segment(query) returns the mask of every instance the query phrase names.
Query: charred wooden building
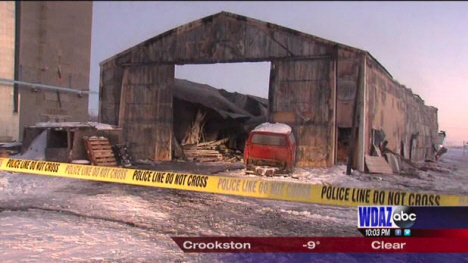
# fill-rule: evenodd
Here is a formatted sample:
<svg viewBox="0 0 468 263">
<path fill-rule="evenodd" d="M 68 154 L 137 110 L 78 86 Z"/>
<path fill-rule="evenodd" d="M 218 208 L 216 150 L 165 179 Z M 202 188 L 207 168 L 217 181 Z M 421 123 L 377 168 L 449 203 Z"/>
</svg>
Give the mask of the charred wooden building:
<svg viewBox="0 0 468 263">
<path fill-rule="evenodd" d="M 102 62 L 100 88 L 100 122 L 122 126 L 124 136 L 136 158 L 150 158 L 156 160 L 170 160 L 173 128 L 173 90 L 175 65 L 271 61 L 268 117 L 269 121 L 289 124 L 293 128 L 298 144 L 296 161 L 298 166 L 329 166 L 346 159 L 349 144 L 353 145 L 354 167 L 364 171 L 364 156 L 372 151 L 373 144 L 384 135 L 390 149 L 414 160 L 420 160 L 431 157 L 438 129 L 436 108 L 424 105 L 423 100 L 393 79 L 387 70 L 368 52 L 273 24 L 230 13 L 221 12 L 173 29 L 145 41 Z"/>
</svg>

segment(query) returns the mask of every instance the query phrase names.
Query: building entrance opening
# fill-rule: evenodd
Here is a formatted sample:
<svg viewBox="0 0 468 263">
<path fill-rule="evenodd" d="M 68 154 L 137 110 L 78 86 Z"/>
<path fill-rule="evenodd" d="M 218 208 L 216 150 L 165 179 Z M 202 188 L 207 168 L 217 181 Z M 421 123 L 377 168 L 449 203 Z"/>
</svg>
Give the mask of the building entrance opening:
<svg viewBox="0 0 468 263">
<path fill-rule="evenodd" d="M 174 134 L 172 152 L 174 158 L 181 158 L 191 161 L 205 162 L 240 159 L 249 132 L 258 125 L 267 121 L 268 109 L 268 94 L 270 67 L 270 62 L 259 62 L 255 63 L 234 63 L 176 66 L 175 77 L 173 89 L 173 128 Z"/>
</svg>

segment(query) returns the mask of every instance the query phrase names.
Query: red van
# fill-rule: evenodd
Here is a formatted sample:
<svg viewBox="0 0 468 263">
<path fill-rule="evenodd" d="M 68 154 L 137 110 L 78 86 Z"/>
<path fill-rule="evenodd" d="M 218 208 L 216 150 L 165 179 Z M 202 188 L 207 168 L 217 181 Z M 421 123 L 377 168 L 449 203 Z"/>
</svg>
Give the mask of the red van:
<svg viewBox="0 0 468 263">
<path fill-rule="evenodd" d="M 255 166 L 266 166 L 281 167 L 280 171 L 288 173 L 292 172 L 295 163 L 296 143 L 291 127 L 285 124 L 279 123 L 263 123 L 252 130 L 246 143 L 244 151 L 244 162 L 247 170 L 253 170 Z"/>
</svg>

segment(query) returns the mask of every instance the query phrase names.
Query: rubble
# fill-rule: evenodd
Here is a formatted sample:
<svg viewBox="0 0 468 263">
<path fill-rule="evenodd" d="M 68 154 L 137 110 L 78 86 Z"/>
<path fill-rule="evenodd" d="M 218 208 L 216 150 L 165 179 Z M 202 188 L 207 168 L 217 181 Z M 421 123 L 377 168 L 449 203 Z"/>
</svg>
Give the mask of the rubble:
<svg viewBox="0 0 468 263">
<path fill-rule="evenodd" d="M 407 176 L 414 176 L 419 177 L 421 172 L 429 171 L 433 171 L 443 173 L 451 173 L 452 170 L 441 165 L 438 165 L 431 160 L 427 160 L 424 162 L 418 162 L 416 163 L 409 159 L 407 159 L 386 147 L 388 141 L 383 141 L 380 143 L 380 147 L 374 146 L 374 156 L 366 156 L 366 164 L 368 169 L 370 173 L 395 174 Z M 373 166 L 368 164 L 367 158 L 381 158 L 379 169 L 385 161 L 385 166 L 388 165 L 391 169 L 390 173 L 386 167 L 384 168 L 388 171 L 384 172 L 382 169 L 375 170 Z M 441 147 L 435 156 L 435 161 L 439 161 L 441 155 L 447 152 L 447 150 L 445 147 Z M 384 158 L 379 156 L 386 156 Z"/>
<path fill-rule="evenodd" d="M 15 155 L 19 153 L 20 153 L 22 145 L 21 142 L 18 142 L 14 141 L 12 142 L 0 144 L 0 157 L 8 157 L 11 155 Z"/>
<path fill-rule="evenodd" d="M 256 166 L 253 172 L 257 175 L 271 177 L 275 176 L 280 170 L 280 168 L 279 167 L 263 166 Z"/>
<path fill-rule="evenodd" d="M 366 155 L 365 157 L 365 161 L 367 166 L 370 173 L 385 174 L 392 174 L 393 172 L 392 168 L 390 166 L 387 162 L 384 157 Z"/>
<path fill-rule="evenodd" d="M 222 161 L 235 162 L 241 160 L 240 153 L 241 152 L 228 149 L 226 145 L 230 138 L 226 138 L 216 141 L 212 141 L 195 144 L 190 144 L 182 146 L 183 151 L 188 161 L 203 162 L 213 162 Z"/>
<path fill-rule="evenodd" d="M 203 112 L 199 109 L 191 126 L 190 129 L 187 130 L 182 142 L 183 145 L 192 144 L 198 144 L 199 142 L 204 140 L 204 132 L 203 130 L 205 123 L 204 119 L 206 115 L 206 112 Z"/>
<path fill-rule="evenodd" d="M 128 167 L 132 166 L 133 161 L 134 162 L 131 156 L 128 152 L 128 150 L 126 144 L 117 144 L 112 146 L 112 149 L 116 159 L 119 166 Z"/>
<path fill-rule="evenodd" d="M 254 127 L 266 120 L 268 104 L 268 100 L 254 96 L 237 93 L 232 93 L 206 85 L 179 79 L 174 79 L 173 104 L 174 113 L 173 120 L 173 139 L 177 141 L 173 145 L 177 148 L 177 144 L 184 145 L 188 145 L 216 141 L 225 138 L 230 138 L 226 145 L 229 149 L 242 151 L 249 133 Z M 175 157 L 180 159 L 184 159 L 178 149 L 174 149 Z"/>
<path fill-rule="evenodd" d="M 431 170 L 429 171 L 434 171 L 444 173 L 451 173 L 452 171 L 452 170 L 436 164 L 431 162 L 425 162 L 419 166 L 419 170 L 426 171 Z"/>
<path fill-rule="evenodd" d="M 385 154 L 389 165 L 391 166 L 393 173 L 398 174 L 400 174 L 402 167 L 401 160 L 398 156 L 391 153 L 387 153 Z"/>
</svg>

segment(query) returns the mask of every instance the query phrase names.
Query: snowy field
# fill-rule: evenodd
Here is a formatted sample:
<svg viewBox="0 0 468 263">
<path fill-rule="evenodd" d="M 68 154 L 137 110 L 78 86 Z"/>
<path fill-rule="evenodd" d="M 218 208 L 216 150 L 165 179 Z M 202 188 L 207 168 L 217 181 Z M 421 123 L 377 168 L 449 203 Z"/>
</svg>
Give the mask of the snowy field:
<svg viewBox="0 0 468 263">
<path fill-rule="evenodd" d="M 296 168 L 292 177 L 286 176 L 264 177 L 264 179 L 277 181 L 279 180 L 295 182 L 305 182 L 317 184 L 330 184 L 336 186 L 356 187 L 389 190 L 406 190 L 453 195 L 468 195 L 468 150 L 463 156 L 463 149 L 459 148 L 450 148 L 438 164 L 451 170 L 451 173 L 443 173 L 432 171 L 417 171 L 416 173 L 403 175 L 391 175 L 365 174 L 355 171 L 350 176 L 346 175 L 346 166 L 342 165 L 326 168 Z M 254 175 L 247 175 L 244 170 L 221 172 L 220 175 L 247 177 L 254 177 Z"/>
<path fill-rule="evenodd" d="M 0 172 L 0 262 L 257 262 L 454 262 L 468 262 L 467 255 L 433 255 L 429 258 L 422 259 L 413 255 L 385 256 L 368 256 L 357 254 L 315 255 L 272 254 L 183 254 L 169 236 L 359 236 L 356 226 L 356 208 L 327 206 L 239 197 L 152 188 L 14 173 Z M 344 167 L 335 167 L 327 169 L 296 169 L 297 178 L 274 178 L 274 180 L 284 180 L 389 189 L 417 190 L 449 194 L 467 194 L 468 176 L 468 156 L 463 156 L 462 150 L 450 149 L 442 159 L 441 164 L 454 170 L 449 174 L 441 174 L 434 172 L 424 172 L 415 176 L 353 174 L 349 176 L 344 175 Z M 146 168 L 247 177 L 239 164 L 194 165 L 173 163 L 150 165 Z"/>
</svg>

